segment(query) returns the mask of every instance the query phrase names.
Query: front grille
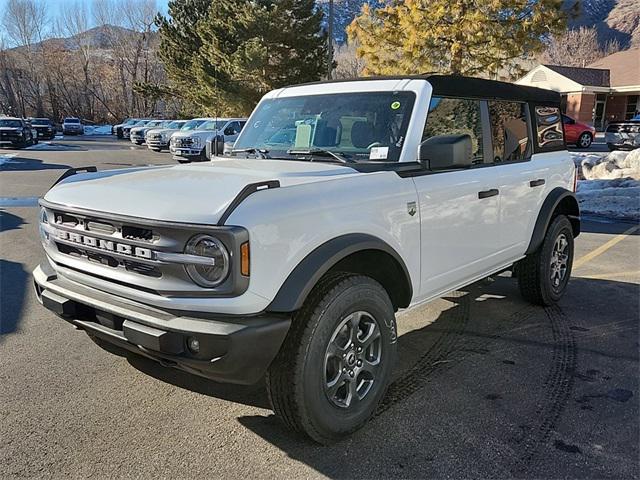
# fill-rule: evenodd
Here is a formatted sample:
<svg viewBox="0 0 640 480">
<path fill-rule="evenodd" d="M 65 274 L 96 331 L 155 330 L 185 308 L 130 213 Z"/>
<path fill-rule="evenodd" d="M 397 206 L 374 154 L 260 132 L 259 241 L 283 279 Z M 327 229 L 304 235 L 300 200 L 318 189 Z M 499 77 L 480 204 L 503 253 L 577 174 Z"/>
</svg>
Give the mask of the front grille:
<svg viewBox="0 0 640 480">
<path fill-rule="evenodd" d="M 193 143 L 193 139 L 191 138 L 181 138 L 177 139 L 174 139 L 173 142 L 175 146 L 183 147 L 187 147 L 192 145 Z"/>
</svg>

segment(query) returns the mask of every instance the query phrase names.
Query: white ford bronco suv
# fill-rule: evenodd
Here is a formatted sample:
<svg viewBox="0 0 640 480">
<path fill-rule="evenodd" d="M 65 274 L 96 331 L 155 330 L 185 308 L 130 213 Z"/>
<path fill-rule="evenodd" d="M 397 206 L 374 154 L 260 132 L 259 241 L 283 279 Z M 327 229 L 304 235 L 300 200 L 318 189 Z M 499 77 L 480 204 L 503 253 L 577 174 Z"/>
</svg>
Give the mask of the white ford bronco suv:
<svg viewBox="0 0 640 480">
<path fill-rule="evenodd" d="M 46 258 L 34 272 L 36 294 L 44 306 L 94 337 L 157 361 L 216 381 L 252 384 L 264 377 L 272 407 L 287 425 L 327 444 L 362 427 L 385 394 L 397 353 L 396 312 L 497 273 L 513 268 L 523 297 L 542 306 L 559 301 L 571 274 L 575 238 L 580 232 L 579 206 L 574 195 L 576 170 L 564 146 L 559 93 L 475 78 L 431 75 L 328 82 L 282 88 L 264 95 L 235 144 L 232 155 L 204 163 L 98 171 L 93 167 L 68 170 L 41 200 L 40 230 Z"/>
</svg>

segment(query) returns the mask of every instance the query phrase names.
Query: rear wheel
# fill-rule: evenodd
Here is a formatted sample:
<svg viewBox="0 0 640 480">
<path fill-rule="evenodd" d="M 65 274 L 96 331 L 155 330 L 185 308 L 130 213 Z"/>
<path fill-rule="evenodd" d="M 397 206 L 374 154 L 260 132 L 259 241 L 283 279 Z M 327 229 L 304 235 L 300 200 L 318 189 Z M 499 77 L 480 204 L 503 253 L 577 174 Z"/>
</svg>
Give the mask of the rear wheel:
<svg viewBox="0 0 640 480">
<path fill-rule="evenodd" d="M 363 426 L 375 411 L 387 388 L 396 357 L 396 331 L 394 310 L 387 293 L 379 283 L 369 277 L 345 274 L 337 274 L 323 279 L 312 292 L 302 308 L 294 315 L 291 328 L 278 355 L 268 370 L 266 382 L 270 402 L 275 413 L 292 429 L 303 432 L 318 443 L 327 444 L 345 437 Z"/>
<path fill-rule="evenodd" d="M 564 294 L 571 274 L 574 251 L 573 227 L 565 215 L 556 216 L 549 226 L 542 244 L 537 251 L 527 256 L 517 264 L 517 274 L 520 292 L 524 298 L 532 303 L 540 305 L 550 305 L 556 303 Z"/>
</svg>

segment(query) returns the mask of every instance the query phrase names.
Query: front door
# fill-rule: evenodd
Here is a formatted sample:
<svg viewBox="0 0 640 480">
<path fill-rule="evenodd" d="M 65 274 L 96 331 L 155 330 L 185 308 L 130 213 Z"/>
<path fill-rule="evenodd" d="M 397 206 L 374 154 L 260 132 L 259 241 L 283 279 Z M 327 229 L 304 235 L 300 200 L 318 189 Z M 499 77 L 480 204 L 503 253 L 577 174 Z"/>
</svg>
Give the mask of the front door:
<svg viewBox="0 0 640 480">
<path fill-rule="evenodd" d="M 423 140 L 438 136 L 459 135 L 469 135 L 472 141 L 471 164 L 440 172 L 436 170 L 413 177 L 418 194 L 421 225 L 421 299 L 430 298 L 480 277 L 496 264 L 495 256 L 499 248 L 500 227 L 499 222 L 500 196 L 497 189 L 498 181 L 491 168 L 482 168 L 487 152 L 487 138 L 483 132 L 481 104 L 479 100 L 434 97 L 431 103 Z"/>
<path fill-rule="evenodd" d="M 604 131 L 604 124 L 606 109 L 606 94 L 597 94 L 594 109 L 593 124 L 595 128 L 599 131 Z"/>
</svg>

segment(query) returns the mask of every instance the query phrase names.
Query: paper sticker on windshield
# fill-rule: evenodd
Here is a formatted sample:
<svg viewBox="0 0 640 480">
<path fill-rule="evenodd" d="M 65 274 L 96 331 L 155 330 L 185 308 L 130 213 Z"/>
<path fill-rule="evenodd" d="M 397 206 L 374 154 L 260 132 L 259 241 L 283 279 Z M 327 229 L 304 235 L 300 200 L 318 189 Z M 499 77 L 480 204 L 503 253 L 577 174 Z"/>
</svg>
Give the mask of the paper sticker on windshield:
<svg viewBox="0 0 640 480">
<path fill-rule="evenodd" d="M 396 110 L 400 108 L 401 104 L 399 101 L 394 101 L 391 105 L 391 109 L 394 110 Z"/>
<path fill-rule="evenodd" d="M 369 159 L 372 160 L 386 160 L 388 156 L 388 153 L 389 147 L 372 147 L 370 151 L 370 154 Z"/>
</svg>

